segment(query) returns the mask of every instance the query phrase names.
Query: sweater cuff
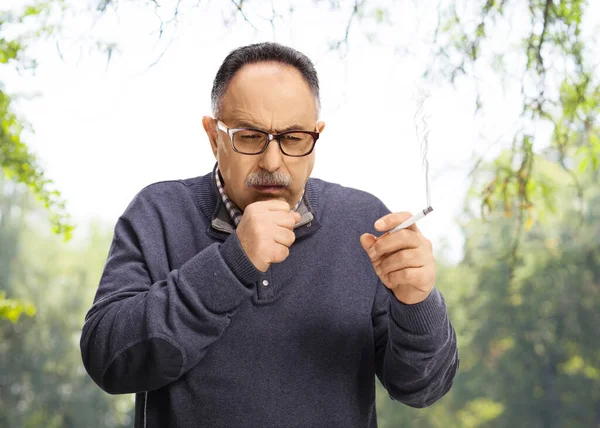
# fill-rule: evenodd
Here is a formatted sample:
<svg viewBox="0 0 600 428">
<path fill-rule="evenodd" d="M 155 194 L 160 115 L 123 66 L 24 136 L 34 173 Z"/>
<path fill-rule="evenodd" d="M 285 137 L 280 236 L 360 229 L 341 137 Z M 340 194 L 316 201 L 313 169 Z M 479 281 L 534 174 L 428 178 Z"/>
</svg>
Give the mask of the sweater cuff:
<svg viewBox="0 0 600 428">
<path fill-rule="evenodd" d="M 390 315 L 397 325 L 403 329 L 412 333 L 424 334 L 433 332 L 439 328 L 447 317 L 445 302 L 442 295 L 437 288 L 434 288 L 426 299 L 421 302 L 414 304 L 404 304 L 397 299 L 391 291 L 390 298 Z"/>
<path fill-rule="evenodd" d="M 213 244 L 199 253 L 179 268 L 179 280 L 190 286 L 195 286 L 203 304 L 211 313 L 220 314 L 230 312 L 240 305 L 242 301 L 252 295 L 252 289 L 238 280 L 222 258 L 217 244 Z"/>
<path fill-rule="evenodd" d="M 226 264 L 238 279 L 243 283 L 249 285 L 259 280 L 262 272 L 258 270 L 248 258 L 235 232 L 233 232 L 220 247 L 221 254 Z"/>
</svg>

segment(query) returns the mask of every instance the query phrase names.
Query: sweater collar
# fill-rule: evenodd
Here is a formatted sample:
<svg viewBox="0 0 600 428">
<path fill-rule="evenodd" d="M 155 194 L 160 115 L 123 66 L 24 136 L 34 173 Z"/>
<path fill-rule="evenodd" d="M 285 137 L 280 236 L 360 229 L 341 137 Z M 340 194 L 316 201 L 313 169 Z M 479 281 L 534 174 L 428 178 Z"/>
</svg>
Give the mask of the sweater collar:
<svg viewBox="0 0 600 428">
<path fill-rule="evenodd" d="M 214 235 L 216 231 L 218 235 L 223 233 L 230 234 L 235 231 L 235 226 L 218 190 L 213 171 L 201 177 L 196 196 L 202 211 L 207 218 L 210 219 L 209 232 Z M 305 187 L 304 195 L 297 209 L 301 216 L 301 220 L 294 228 L 297 238 L 306 234 L 317 230 L 320 226 L 317 217 L 317 211 L 319 204 L 319 195 L 313 179 L 309 178 Z"/>
</svg>

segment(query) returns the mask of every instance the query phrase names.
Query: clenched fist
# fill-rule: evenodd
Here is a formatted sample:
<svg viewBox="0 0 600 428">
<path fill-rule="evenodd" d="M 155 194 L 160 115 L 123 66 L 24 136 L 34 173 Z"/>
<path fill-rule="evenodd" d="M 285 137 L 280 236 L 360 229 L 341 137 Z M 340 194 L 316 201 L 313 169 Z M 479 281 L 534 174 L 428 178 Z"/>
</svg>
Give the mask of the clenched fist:
<svg viewBox="0 0 600 428">
<path fill-rule="evenodd" d="M 256 268 L 265 273 L 272 263 L 279 263 L 285 260 L 289 254 L 289 248 L 295 240 L 294 225 L 300 221 L 301 215 L 294 211 L 290 211 L 290 205 L 286 202 L 279 200 L 269 200 L 256 202 L 248 205 L 244 211 L 242 219 L 237 228 L 236 233 L 241 244 L 247 256 Z"/>
</svg>

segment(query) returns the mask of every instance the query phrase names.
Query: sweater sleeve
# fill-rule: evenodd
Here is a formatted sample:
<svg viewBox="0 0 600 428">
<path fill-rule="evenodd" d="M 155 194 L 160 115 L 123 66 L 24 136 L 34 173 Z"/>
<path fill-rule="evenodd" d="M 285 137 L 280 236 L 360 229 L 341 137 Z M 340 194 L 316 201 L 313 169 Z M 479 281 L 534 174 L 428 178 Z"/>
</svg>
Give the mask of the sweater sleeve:
<svg viewBox="0 0 600 428">
<path fill-rule="evenodd" d="M 375 342 L 376 374 L 392 399 L 402 402 L 412 407 L 420 408 L 429 406 L 438 400 L 449 391 L 458 370 L 459 362 L 456 335 L 447 315 L 445 302 L 441 293 L 435 287 L 425 301 L 412 305 L 406 305 L 397 300 L 391 291 L 379 281 L 372 315 L 374 328 Z"/>
<path fill-rule="evenodd" d="M 152 243 L 160 248 L 141 247 L 140 238 L 144 230 L 160 227 L 160 217 L 148 207 L 132 204 L 116 224 L 113 240 L 93 304 L 85 319 L 80 344 L 84 366 L 91 377 L 104 391 L 115 394 L 143 392 L 160 388 L 178 379 L 202 360 L 210 346 L 221 337 L 237 307 L 252 294 L 252 283 L 260 274 L 246 257 L 234 232 L 223 244 L 215 243 L 205 248 L 177 269 L 167 272 L 164 278 L 153 281 L 147 267 L 147 252 L 164 251 L 161 241 Z"/>
</svg>

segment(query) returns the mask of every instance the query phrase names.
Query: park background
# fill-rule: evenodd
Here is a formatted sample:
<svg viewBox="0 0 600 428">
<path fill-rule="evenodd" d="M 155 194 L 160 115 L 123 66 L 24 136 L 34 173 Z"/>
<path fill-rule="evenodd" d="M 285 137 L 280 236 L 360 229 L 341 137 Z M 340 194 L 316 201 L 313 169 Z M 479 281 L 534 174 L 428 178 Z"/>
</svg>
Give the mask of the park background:
<svg viewBox="0 0 600 428">
<path fill-rule="evenodd" d="M 416 89 L 428 86 L 433 94 L 428 105 L 432 204 L 435 211 L 419 223 L 423 233 L 433 241 L 438 267 L 438 287 L 444 294 L 458 338 L 461 366 L 452 391 L 430 408 L 415 410 L 392 401 L 378 384 L 377 406 L 379 427 L 600 427 L 600 146 L 598 118 L 600 111 L 600 1 L 596 0 L 263 0 L 0 0 L 0 427 L 131 427 L 133 396 L 111 396 L 102 392 L 85 373 L 79 351 L 80 331 L 104 265 L 116 220 L 137 192 L 152 182 L 204 175 L 215 163 L 200 120 L 210 112 L 210 89 L 216 70 L 229 51 L 241 45 L 273 40 L 301 50 L 314 61 L 320 78 L 325 130 L 316 147 L 317 159 L 313 176 L 368 191 L 395 211 L 416 211 L 425 207 L 424 183 L 414 121 Z"/>
</svg>

